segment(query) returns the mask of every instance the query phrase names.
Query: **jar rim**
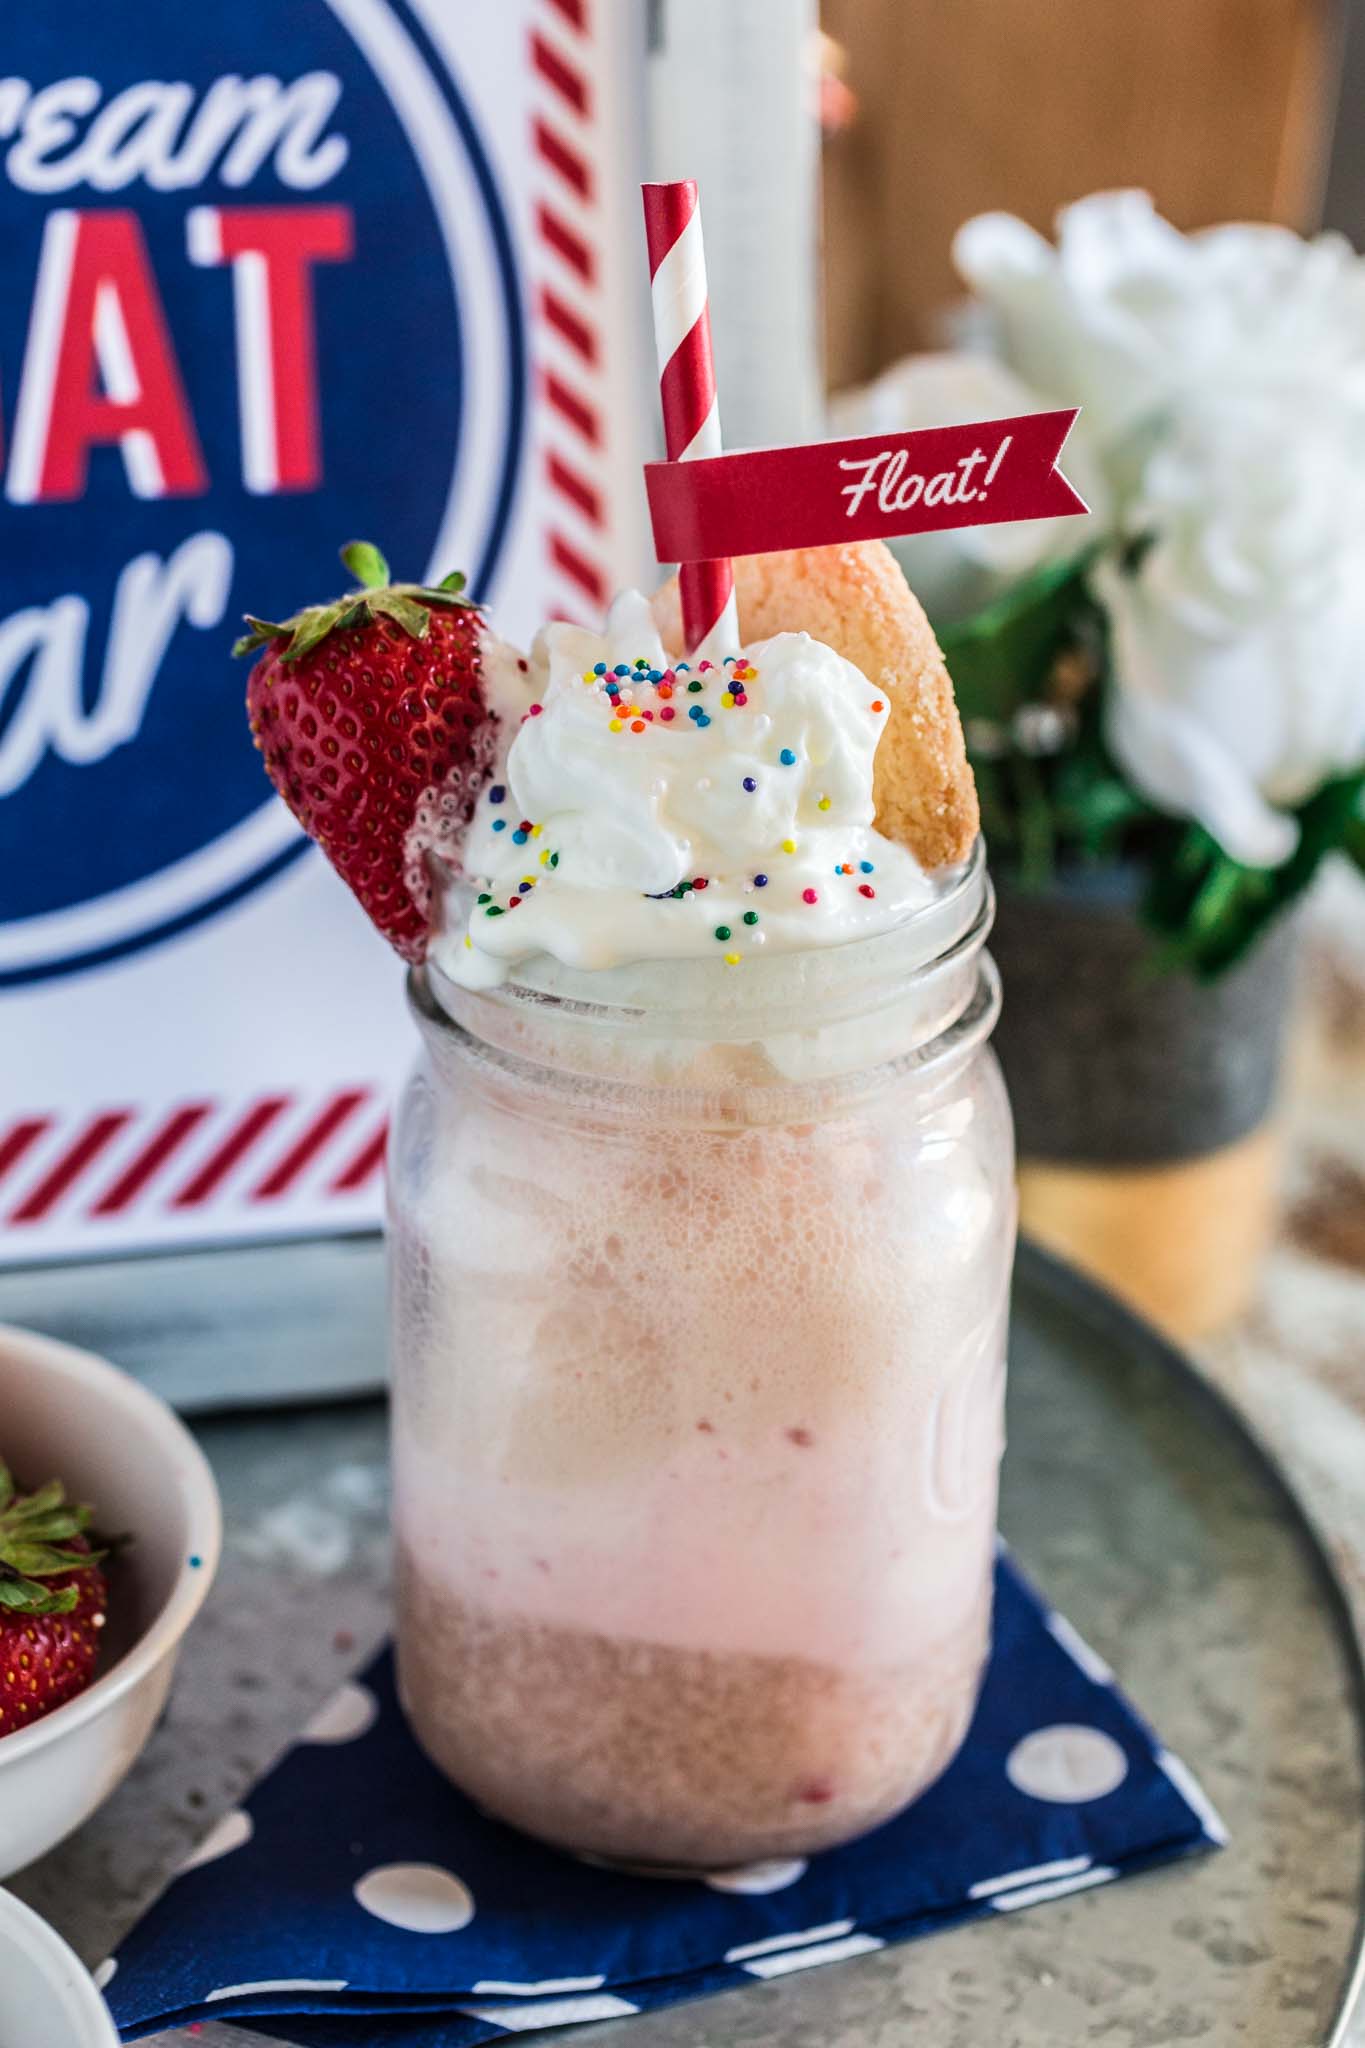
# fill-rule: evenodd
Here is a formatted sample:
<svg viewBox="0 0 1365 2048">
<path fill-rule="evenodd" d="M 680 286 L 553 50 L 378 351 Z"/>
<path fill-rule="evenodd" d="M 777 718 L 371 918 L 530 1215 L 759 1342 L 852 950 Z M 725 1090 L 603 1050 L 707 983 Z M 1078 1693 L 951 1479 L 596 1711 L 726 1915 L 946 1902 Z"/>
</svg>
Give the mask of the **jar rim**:
<svg viewBox="0 0 1365 2048">
<path fill-rule="evenodd" d="M 998 982 L 983 949 L 993 917 L 994 899 L 979 842 L 970 860 L 947 877 L 933 903 L 888 930 L 841 946 L 770 956 L 741 978 L 713 960 L 649 962 L 646 970 L 569 971 L 554 964 L 488 989 L 464 989 L 429 964 L 411 971 L 407 989 L 414 1018 L 432 1043 L 516 1067 L 606 1080 L 617 1090 L 709 1091 L 721 1073 L 770 1095 L 894 1067 L 924 1070 L 961 1055 L 990 1033 L 998 1008 Z"/>
<path fill-rule="evenodd" d="M 994 892 L 987 873 L 984 841 L 978 836 L 966 861 L 941 873 L 941 885 L 932 898 L 887 929 L 837 945 L 748 959 L 740 975 L 713 956 L 653 960 L 594 970 L 570 968 L 542 953 L 520 964 L 505 982 L 474 991 L 455 984 L 432 963 L 412 970 L 411 987 L 425 989 L 435 1012 L 480 1034 L 477 1018 L 499 1010 L 535 1010 L 619 1030 L 644 1027 L 690 1041 L 744 1041 L 786 1027 L 794 1014 L 829 1024 L 900 999 L 954 967 L 983 945 L 994 918 Z M 420 1015 L 428 1008 L 413 995 Z"/>
</svg>

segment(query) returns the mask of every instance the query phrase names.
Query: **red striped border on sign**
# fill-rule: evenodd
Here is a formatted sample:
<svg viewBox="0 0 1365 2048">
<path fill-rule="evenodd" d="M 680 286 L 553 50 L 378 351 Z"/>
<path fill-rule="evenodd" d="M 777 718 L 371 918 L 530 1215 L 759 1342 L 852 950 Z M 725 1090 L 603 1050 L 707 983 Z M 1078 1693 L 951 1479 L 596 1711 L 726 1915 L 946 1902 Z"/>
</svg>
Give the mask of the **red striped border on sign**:
<svg viewBox="0 0 1365 2048">
<path fill-rule="evenodd" d="M 77 1223 L 91 1250 L 99 1249 L 100 1227 L 142 1226 L 149 1241 L 156 1236 L 157 1219 L 213 1216 L 214 1221 L 286 1212 L 292 1200 L 309 1204 L 369 1200 L 383 1170 L 387 1128 L 381 1090 L 360 1083 L 313 1098 L 280 1090 L 233 1105 L 204 1098 L 140 1112 L 120 1105 L 65 1115 L 55 1111 L 0 1120 L 0 1248 L 20 1257 L 50 1230 L 68 1234 Z"/>
</svg>

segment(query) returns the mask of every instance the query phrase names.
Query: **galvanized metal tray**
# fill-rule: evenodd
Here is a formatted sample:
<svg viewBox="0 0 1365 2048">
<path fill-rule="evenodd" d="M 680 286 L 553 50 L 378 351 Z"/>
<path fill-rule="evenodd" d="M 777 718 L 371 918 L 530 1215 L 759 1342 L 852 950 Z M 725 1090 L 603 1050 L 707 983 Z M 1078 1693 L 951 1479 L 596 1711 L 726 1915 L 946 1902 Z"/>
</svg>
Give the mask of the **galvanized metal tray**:
<svg viewBox="0 0 1365 2048">
<path fill-rule="evenodd" d="M 1101 1292 L 1027 1246 L 1017 1264 L 1003 1529 L 1018 1554 L 1206 1785 L 1232 1830 L 1224 1852 L 941 1936 L 611 2027 L 611 2042 L 647 2048 L 927 2048 L 1148 2048 L 1197 2041 L 1204 2048 L 1343 2048 L 1359 1983 L 1365 1862 L 1365 1673 L 1332 1565 L 1273 1461 L 1179 1354 Z M 94 1963 L 218 1812 L 234 1801 L 386 1626 L 383 1404 L 366 1400 L 295 1413 L 221 1414 L 199 1424 L 224 1492 L 230 1534 L 221 1581 L 188 1649 L 171 1712 L 129 1783 L 83 1831 L 15 1884 Z M 374 1386 L 380 1374 L 380 1275 L 376 1247 L 346 1244 L 135 1262 L 105 1294 L 83 1273 L 80 1290 L 36 1301 L 29 1275 L 0 1282 L 0 1319 L 26 1315 L 62 1335 L 97 1344 L 191 1399 L 235 1355 L 237 1396 Z M 197 2048 L 249 2038 L 209 2026 Z M 575 2034 L 589 2048 L 606 2029 Z"/>
</svg>

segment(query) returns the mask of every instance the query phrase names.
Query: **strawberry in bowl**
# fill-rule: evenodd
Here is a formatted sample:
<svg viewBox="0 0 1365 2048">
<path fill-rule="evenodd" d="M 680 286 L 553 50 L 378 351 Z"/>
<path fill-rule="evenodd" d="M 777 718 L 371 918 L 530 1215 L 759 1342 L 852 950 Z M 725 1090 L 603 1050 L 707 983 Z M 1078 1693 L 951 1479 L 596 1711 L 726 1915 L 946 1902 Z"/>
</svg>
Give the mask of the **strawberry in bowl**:
<svg viewBox="0 0 1365 2048">
<path fill-rule="evenodd" d="M 87 1534 L 93 1510 L 67 1502 L 62 1482 L 54 1479 L 33 1494 L 21 1494 L 8 1468 L 0 1461 L 0 1738 L 25 1728 L 85 1690 L 93 1680 L 108 1609 L 108 1582 L 100 1565 L 105 1553 L 92 1547 Z"/>
<path fill-rule="evenodd" d="M 0 1431 L 7 1470 L 0 1493 L 0 1883 L 63 1839 L 110 1794 L 141 1752 L 162 1712 L 182 1642 L 211 1585 L 220 1549 L 221 1518 L 214 1478 L 192 1435 L 161 1399 L 109 1361 L 29 1331 L 0 1325 Z M 92 1534 L 86 1500 L 96 1503 L 101 1525 L 134 1532 L 112 1566 Z M 63 1481 L 32 1491 L 32 1480 L 55 1472 Z"/>
<path fill-rule="evenodd" d="M 438 881 L 459 871 L 461 847 L 480 791 L 492 775 L 502 721 L 492 703 L 485 657 L 492 643 L 479 610 L 463 594 L 464 579 L 456 573 L 434 586 L 392 583 L 385 558 L 368 542 L 352 542 L 340 552 L 359 587 L 278 623 L 251 617 L 233 652 L 260 655 L 248 681 L 247 704 L 252 733 L 274 787 L 350 888 L 377 927 L 407 961 L 424 959 Z"/>
</svg>

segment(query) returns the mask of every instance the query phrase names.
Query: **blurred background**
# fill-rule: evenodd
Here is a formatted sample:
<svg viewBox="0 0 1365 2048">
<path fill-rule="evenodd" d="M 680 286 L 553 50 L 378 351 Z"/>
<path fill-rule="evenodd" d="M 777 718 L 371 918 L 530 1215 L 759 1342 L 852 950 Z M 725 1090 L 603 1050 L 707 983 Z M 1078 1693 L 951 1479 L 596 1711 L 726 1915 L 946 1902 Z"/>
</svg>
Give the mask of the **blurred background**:
<svg viewBox="0 0 1365 2048">
<path fill-rule="evenodd" d="M 1290 1458 L 1326 1517 L 1353 1537 L 1342 1552 L 1361 1586 L 1365 1445 L 1365 897 L 1358 871 L 1339 852 L 1320 864 L 1303 902 L 1282 909 L 1232 976 L 1170 986 L 1164 1003 L 1123 974 L 1112 912 L 1056 901 L 1022 917 L 1007 887 L 1000 948 L 1017 1013 L 1001 1041 L 1021 1114 L 1025 1223 L 1196 1344 L 1201 1359 Z M 834 391 L 866 383 L 908 352 L 941 348 L 961 332 L 962 281 L 951 255 L 962 222 L 1001 207 L 1049 234 L 1059 210 L 1091 192 L 1137 186 L 1182 231 L 1235 221 L 1274 222 L 1308 237 L 1328 227 L 1365 246 L 1361 9 L 1319 0 L 1222 0 L 1190 7 L 1149 0 L 1102 10 L 1074 0 L 1029 10 L 964 0 L 948 10 L 890 0 L 826 0 L 824 195 L 827 375 Z M 1225 1100 L 1221 1131 L 1206 1118 L 1232 1071 L 1254 1060 L 1252 1014 L 1284 1035 L 1255 1103 Z M 1347 630 L 1354 703 L 1365 695 L 1365 645 Z M 1120 991 L 1115 1007 L 1096 1000 L 1090 971 L 1099 960 Z M 1365 571 L 1357 526 L 1341 507 L 1351 575 Z M 1172 1159 L 1144 1157 L 1154 1124 Z M 1287 398 L 1278 431 L 1288 440 L 1300 415 Z M 1185 1138 L 1161 1112 L 1174 1088 Z M 1035 1005 L 1036 1030 L 1016 1015 L 1023 1002 Z M 1076 1100 L 1088 1137 L 1066 1111 Z M 1318 345 L 1310 315 L 1304 354 Z"/>
<path fill-rule="evenodd" d="M 826 92 L 825 192 L 828 374 L 833 389 L 865 380 L 895 357 L 941 340 L 944 309 L 962 290 L 950 257 L 953 235 L 974 214 L 1004 206 L 1046 232 L 1060 207 L 1096 190 L 1134 186 L 1150 191 L 1161 213 L 1183 230 L 1228 221 L 1274 221 L 1309 234 L 1326 223 L 1359 233 L 1365 166 L 1344 70 L 1348 8 L 1328 0 L 1201 0 L 1189 6 L 1142 0 L 1118 9 L 1097 9 L 1080 0 L 1054 0 L 1044 9 L 1000 7 L 989 0 L 960 0 L 949 10 L 911 0 L 826 0 L 819 12 L 837 88 Z"/>
<path fill-rule="evenodd" d="M 1140 848 L 1112 844 L 1085 892 L 1080 862 L 1061 860 L 1031 904 L 1018 900 L 1016 848 L 1005 858 L 998 949 L 1007 982 L 1001 1047 L 1020 1117 L 1025 1223 L 1185 1338 L 1292 1459 L 1328 1518 L 1353 1531 L 1358 1586 L 1365 1462 L 1365 891 L 1344 830 L 1296 900 L 1283 902 L 1231 970 L 1200 976 L 1179 967 L 1154 986 L 1121 928 L 1144 894 L 1117 878 Z M 1139 0 L 1119 10 L 1063 0 L 1038 10 L 959 0 L 950 10 L 903 0 L 823 0 L 824 369 L 831 392 L 867 386 L 908 354 L 960 345 L 973 334 L 953 242 L 964 221 L 1002 208 L 1050 237 L 1060 210 L 1092 193 L 1138 187 L 1178 230 L 1267 221 L 1312 238 L 1327 228 L 1365 247 L 1365 20 L 1359 7 L 1330 0 Z M 1351 734 L 1333 772 L 1359 762 L 1365 645 L 1356 618 L 1316 644 L 1309 668 L 1344 666 L 1337 715 Z M 1258 473 L 1273 477 L 1307 410 L 1286 385 L 1269 422 Z M 1346 434 L 1360 375 L 1360 300 L 1354 301 L 1351 344 L 1326 375 Z M 1285 291 L 1306 301 L 1297 344 L 1306 366 L 1334 320 L 1300 273 Z M 1171 284 L 1139 265 L 1107 311 L 1140 316 Z M 1344 577 L 1365 574 L 1355 508 L 1333 500 Z M 1254 658 L 1232 657 L 1227 695 L 1254 719 Z M 1254 353 L 1259 315 L 1243 304 L 1232 333 L 1232 364 Z M 1305 675 L 1282 638 L 1277 685 L 1287 699 Z M 943 631 L 962 701 L 977 680 L 954 663 L 952 626 Z M 867 425 L 891 425 L 890 398 L 861 407 Z M 1326 472 L 1309 464 L 1303 494 L 1331 495 Z M 1321 620 L 1323 597 L 1304 581 L 1298 602 Z M 1221 531 L 1211 483 L 1204 532 Z M 1192 394 L 1208 417 L 1216 378 Z M 901 392 L 906 425 L 924 396 Z M 1289 596 L 1297 576 L 1281 568 L 1280 596 Z"/>
<path fill-rule="evenodd" d="M 1007 996 L 1000 1046 L 1019 1117 L 1025 1223 L 1185 1340 L 1365 1528 L 1365 911 L 1358 866 L 1365 853 L 1365 280 L 1365 32 L 1355 0 L 1051 0 L 1047 8 L 899 0 L 290 0 L 271 8 L 268 77 L 256 6 L 149 3 L 124 24 L 82 0 L 6 23 L 0 106 L 0 411 L 8 426 L 0 520 L 0 1306 L 40 1324 L 65 1303 L 93 1342 L 178 1249 L 202 1286 L 218 1248 L 308 1236 L 365 1241 L 379 1220 L 385 1107 L 410 1049 L 396 966 L 263 785 L 227 649 L 244 608 L 275 617 L 333 587 L 337 544 L 371 531 L 405 573 L 464 566 L 508 632 L 599 610 L 616 584 L 652 577 L 638 468 L 658 437 L 637 184 L 643 174 L 701 181 L 723 421 L 732 446 L 1083 405 L 1069 468 L 1095 508 L 1082 533 L 989 529 L 985 541 L 900 550 L 949 655 L 986 808 Z M 329 1367 L 345 1385 L 375 1376 L 368 1325 L 340 1343 Z M 258 1262 L 250 1291 L 278 1319 L 287 1288 Z M 241 1358 L 178 1398 L 220 1399 Z"/>
</svg>

